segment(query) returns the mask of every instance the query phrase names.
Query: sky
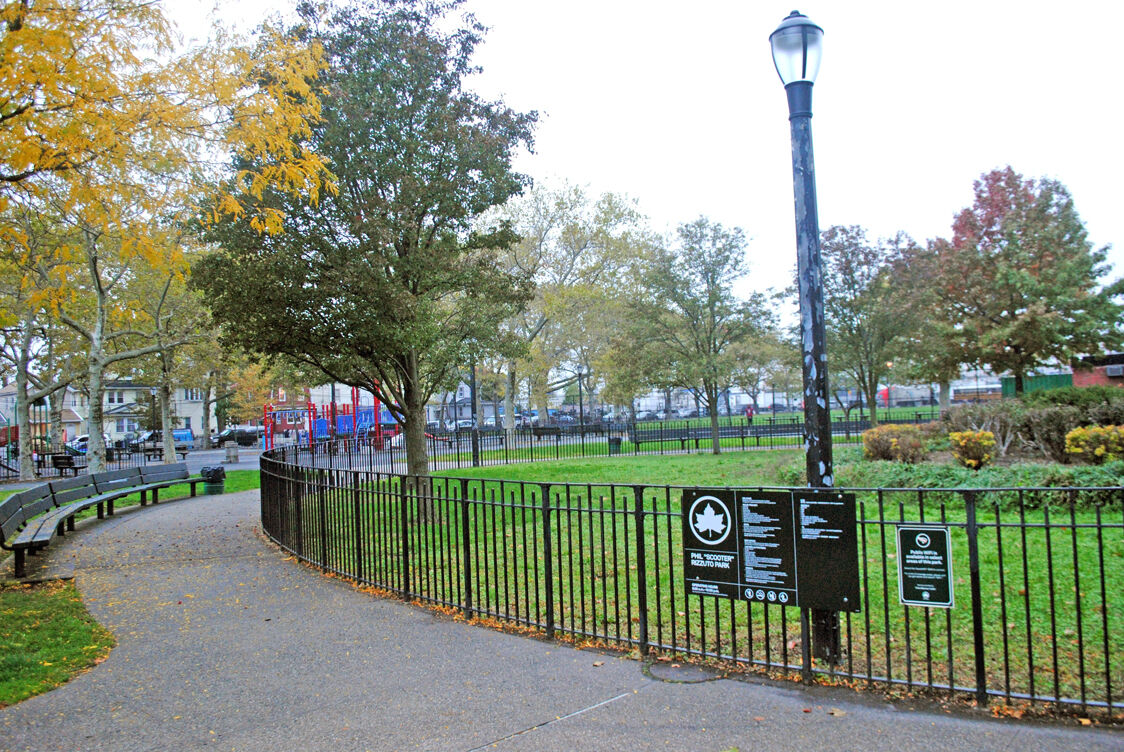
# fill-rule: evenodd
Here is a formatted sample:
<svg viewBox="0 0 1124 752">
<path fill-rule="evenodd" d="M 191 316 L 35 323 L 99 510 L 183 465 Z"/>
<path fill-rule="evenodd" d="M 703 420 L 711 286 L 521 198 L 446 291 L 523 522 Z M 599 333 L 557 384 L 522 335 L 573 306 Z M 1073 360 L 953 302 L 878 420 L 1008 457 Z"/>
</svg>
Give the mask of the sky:
<svg viewBox="0 0 1124 752">
<path fill-rule="evenodd" d="M 1124 169 L 1120 122 L 1124 107 L 1113 33 L 1124 26 L 1124 1 L 1025 3 L 985 0 L 920 3 L 820 0 L 795 6 L 824 30 L 824 59 L 814 88 L 812 125 L 821 230 L 835 224 L 864 226 L 873 239 L 903 231 L 919 241 L 948 236 L 954 215 L 973 202 L 973 182 L 985 172 L 1008 165 L 1027 178 L 1056 178 L 1068 187 L 1095 247 L 1110 245 L 1111 278 L 1124 277 L 1124 194 L 1117 182 Z M 578 184 L 595 194 L 610 191 L 634 198 L 654 229 L 665 233 L 702 215 L 747 233 L 750 276 L 744 286 L 761 290 L 789 285 L 796 262 L 790 141 L 785 94 L 771 60 L 768 37 L 794 6 L 769 0 L 700 0 L 690 3 L 655 0 L 468 0 L 465 7 L 490 29 L 475 59 L 483 69 L 471 85 L 482 96 L 541 113 L 533 154 L 521 154 L 515 167 L 541 182 Z M 189 34 L 198 32 L 214 10 L 229 24 L 244 26 L 288 5 L 284 0 L 176 0 L 165 5 Z"/>
</svg>

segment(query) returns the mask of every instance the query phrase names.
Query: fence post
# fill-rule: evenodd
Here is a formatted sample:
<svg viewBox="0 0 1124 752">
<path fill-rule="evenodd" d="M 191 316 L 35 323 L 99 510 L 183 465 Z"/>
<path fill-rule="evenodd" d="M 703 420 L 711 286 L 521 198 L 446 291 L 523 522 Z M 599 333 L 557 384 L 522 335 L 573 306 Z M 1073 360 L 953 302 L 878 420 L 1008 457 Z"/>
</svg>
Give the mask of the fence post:
<svg viewBox="0 0 1124 752">
<path fill-rule="evenodd" d="M 638 635 L 640 654 L 645 657 L 648 653 L 648 614 L 646 568 L 646 555 L 644 533 L 644 517 L 643 502 L 644 486 L 633 486 L 634 500 L 634 516 L 635 526 L 637 579 L 639 620 L 638 625 L 639 631 Z"/>
<path fill-rule="evenodd" d="M 968 546 L 974 646 L 976 683 L 976 701 L 982 708 L 988 704 L 987 683 L 984 649 L 983 620 L 978 542 L 978 529 L 976 517 L 976 491 L 964 491 L 964 496 L 966 507 L 966 530 L 968 538 Z"/>
<path fill-rule="evenodd" d="M 545 594 L 546 602 L 546 632 L 548 638 L 553 638 L 555 626 L 553 569 L 552 552 L 550 510 L 549 500 L 550 490 L 550 485 L 545 483 L 540 486 L 542 498 L 541 504 L 544 562 Z"/>
<path fill-rule="evenodd" d="M 472 587 L 471 544 L 469 526 L 468 479 L 461 479 L 461 502 L 460 506 L 462 549 L 462 574 L 464 586 L 464 600 L 463 611 L 467 616 L 472 610 L 473 596 Z"/>
<path fill-rule="evenodd" d="M 361 525 L 360 488 L 359 471 L 349 470 L 352 480 L 353 520 L 355 552 L 355 567 L 354 576 L 357 581 L 363 581 L 363 562 L 364 558 Z"/>
<path fill-rule="evenodd" d="M 409 494 L 408 483 L 409 476 L 399 476 L 400 486 L 400 534 L 401 556 L 401 588 L 404 595 L 410 595 L 410 582 L 409 571 L 410 563 L 408 533 L 408 498 Z"/>
<path fill-rule="evenodd" d="M 319 530 L 320 565 L 322 569 L 327 569 L 327 524 L 325 502 L 326 473 L 322 468 L 317 471 L 317 495 Z"/>
</svg>

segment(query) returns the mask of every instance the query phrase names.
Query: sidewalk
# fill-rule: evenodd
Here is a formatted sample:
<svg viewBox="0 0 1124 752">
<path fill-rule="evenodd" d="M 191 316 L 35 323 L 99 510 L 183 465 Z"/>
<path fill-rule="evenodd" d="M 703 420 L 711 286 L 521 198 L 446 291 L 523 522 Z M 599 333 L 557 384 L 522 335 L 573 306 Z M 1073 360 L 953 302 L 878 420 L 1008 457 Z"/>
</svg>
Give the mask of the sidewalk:
<svg viewBox="0 0 1124 752">
<path fill-rule="evenodd" d="M 641 662 L 464 625 L 397 601 L 377 599 L 292 561 L 257 536 L 257 491 L 221 496 L 205 496 L 123 511 L 115 519 L 85 526 L 33 561 L 42 576 L 74 576 L 91 613 L 117 635 L 118 645 L 104 663 L 57 690 L 0 711 L 0 749 L 23 750 L 441 750 L 800 750 L 987 751 L 1124 750 L 1124 732 L 902 711 L 870 695 L 824 688 L 805 689 L 712 678 L 696 669 L 673 669 L 664 664 L 646 673 Z"/>
</svg>

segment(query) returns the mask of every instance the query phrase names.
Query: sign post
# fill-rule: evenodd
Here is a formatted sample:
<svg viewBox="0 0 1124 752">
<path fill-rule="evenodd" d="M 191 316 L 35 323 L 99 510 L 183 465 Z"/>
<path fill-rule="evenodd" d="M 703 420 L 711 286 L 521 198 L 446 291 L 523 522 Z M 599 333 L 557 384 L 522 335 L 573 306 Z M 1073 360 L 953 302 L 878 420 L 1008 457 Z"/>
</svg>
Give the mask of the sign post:
<svg viewBox="0 0 1124 752">
<path fill-rule="evenodd" d="M 899 525 L 897 529 L 897 550 L 899 597 L 901 604 L 927 607 L 950 608 L 954 606 L 952 571 L 951 543 L 948 527 L 929 525 Z"/>
</svg>

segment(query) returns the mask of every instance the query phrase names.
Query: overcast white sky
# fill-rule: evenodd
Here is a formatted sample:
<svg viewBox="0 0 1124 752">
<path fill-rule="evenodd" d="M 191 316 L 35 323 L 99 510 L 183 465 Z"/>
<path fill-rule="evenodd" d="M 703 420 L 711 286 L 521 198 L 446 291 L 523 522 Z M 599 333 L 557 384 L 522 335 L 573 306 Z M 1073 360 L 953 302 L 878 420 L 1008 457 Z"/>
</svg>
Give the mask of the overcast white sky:
<svg viewBox="0 0 1124 752">
<path fill-rule="evenodd" d="M 1069 188 L 1095 246 L 1112 245 L 1113 278 L 1124 275 L 1124 214 L 1121 74 L 1112 31 L 1124 28 L 1124 1 L 1030 3 L 947 0 L 933 3 L 815 1 L 794 6 L 825 29 L 824 61 L 814 91 L 813 131 L 821 229 L 833 224 L 860 224 L 877 237 L 904 231 L 920 241 L 949 234 L 953 215 L 972 202 L 972 182 L 984 172 L 1009 164 L 1025 176 L 1057 178 Z M 528 0 L 469 0 L 466 7 L 491 29 L 476 58 L 484 70 L 474 88 L 517 109 L 540 111 L 535 154 L 522 156 L 517 167 L 538 179 L 564 180 L 633 196 L 656 230 L 667 231 L 702 214 L 729 226 L 742 226 L 750 240 L 752 288 L 787 285 L 795 262 L 790 145 L 785 94 L 771 62 L 767 36 L 794 7 L 792 1 L 700 0 L 690 3 L 655 0 L 571 0 L 551 3 Z M 257 21 L 262 9 L 288 8 L 286 0 L 168 0 L 170 14 L 197 24 L 214 6 L 230 22 Z"/>
</svg>

